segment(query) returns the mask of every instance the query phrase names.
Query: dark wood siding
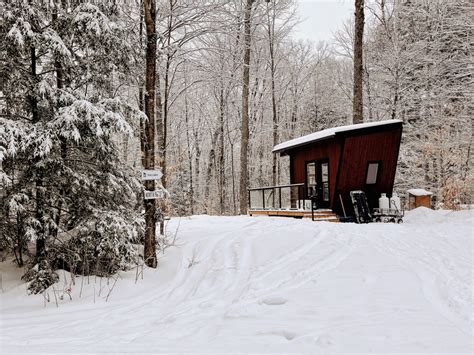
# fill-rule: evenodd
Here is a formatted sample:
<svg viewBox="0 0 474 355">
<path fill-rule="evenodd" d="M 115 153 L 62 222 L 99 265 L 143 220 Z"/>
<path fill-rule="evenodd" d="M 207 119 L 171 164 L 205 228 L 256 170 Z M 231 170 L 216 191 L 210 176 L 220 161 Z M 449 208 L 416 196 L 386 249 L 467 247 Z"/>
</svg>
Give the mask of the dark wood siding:
<svg viewBox="0 0 474 355">
<path fill-rule="evenodd" d="M 401 126 L 396 126 L 382 132 L 374 132 L 362 135 L 346 136 L 337 186 L 337 193 L 343 195 L 345 203 L 349 200 L 349 191 L 361 189 L 365 191 L 371 208 L 378 207 L 378 199 L 381 193 L 386 193 L 391 197 L 396 170 L 401 134 Z M 376 185 L 366 185 L 366 178 L 368 162 L 380 162 Z"/>
<path fill-rule="evenodd" d="M 337 171 L 341 150 L 341 146 L 340 139 L 332 138 L 316 143 L 296 148 L 290 152 L 290 159 L 292 163 L 290 165 L 292 170 L 291 175 L 291 183 L 305 183 L 305 164 L 309 161 L 328 159 L 329 163 L 330 203 L 331 209 L 333 205 L 336 182 Z"/>
</svg>

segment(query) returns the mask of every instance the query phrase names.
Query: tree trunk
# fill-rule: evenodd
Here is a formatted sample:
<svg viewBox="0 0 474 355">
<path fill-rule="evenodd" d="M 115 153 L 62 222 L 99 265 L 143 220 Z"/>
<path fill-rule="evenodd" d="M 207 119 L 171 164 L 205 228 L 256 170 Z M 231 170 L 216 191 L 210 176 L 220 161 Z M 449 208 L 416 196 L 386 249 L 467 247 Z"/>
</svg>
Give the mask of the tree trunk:
<svg viewBox="0 0 474 355">
<path fill-rule="evenodd" d="M 155 165 L 155 101 L 156 63 L 156 47 L 157 43 L 156 30 L 156 5 L 155 0 L 144 0 L 144 13 L 147 37 L 146 55 L 145 100 L 145 112 L 148 118 L 144 125 L 145 141 L 144 145 L 145 157 L 145 169 L 154 169 Z M 157 268 L 156 246 L 156 216 L 155 212 L 156 208 L 154 199 L 144 200 L 145 210 L 145 219 L 146 223 L 145 232 L 144 255 L 146 266 Z M 145 183 L 145 190 L 152 191 L 156 188 L 154 180 L 147 180 Z"/>
<path fill-rule="evenodd" d="M 368 65 L 364 65 L 364 71 L 366 79 L 367 100 L 368 112 L 368 116 L 369 122 L 374 120 L 373 119 L 373 104 L 372 100 L 371 81 Z"/>
<path fill-rule="evenodd" d="M 218 183 L 219 205 L 219 213 L 222 215 L 225 211 L 224 200 L 225 173 L 225 169 L 224 132 L 224 113 L 225 107 L 223 83 L 220 90 L 219 117 L 219 139 L 218 162 Z"/>
<path fill-rule="evenodd" d="M 140 144 L 141 158 L 141 162 L 142 166 L 145 166 L 145 143 L 146 139 L 145 134 L 145 123 L 143 119 L 140 119 Z M 144 102 L 144 96 L 143 89 L 140 85 L 139 90 L 139 96 L 138 98 L 139 102 L 138 106 L 140 111 L 144 112 L 145 111 Z"/>
<path fill-rule="evenodd" d="M 155 104 L 156 110 L 156 128 L 158 132 L 157 135 L 158 157 L 155 161 L 161 169 L 163 173 L 162 182 L 163 187 L 166 187 L 166 173 L 165 175 L 166 165 L 165 163 L 166 159 L 165 151 L 166 141 L 166 135 L 164 127 L 163 110 L 162 98 L 161 93 L 160 84 L 160 80 L 159 71 L 156 74 L 156 81 L 155 85 L 156 91 L 156 100 Z M 163 215 L 166 208 L 166 204 L 165 201 L 160 201 L 159 207 Z M 159 227 L 160 225 L 160 235 L 164 235 L 164 221 L 160 219 Z"/>
<path fill-rule="evenodd" d="M 188 96 L 187 89 L 184 94 L 185 114 L 186 133 L 187 153 L 188 157 L 189 181 L 189 188 L 190 210 L 190 214 L 193 215 L 194 213 L 194 193 L 193 176 L 192 153 L 191 141 L 190 137 L 189 126 L 189 119 Z M 184 77 L 185 83 L 185 87 L 187 87 L 187 67 L 185 67 Z"/>
<path fill-rule="evenodd" d="M 170 82 L 170 72 L 172 56 L 170 52 L 171 48 L 171 42 L 173 31 L 173 23 L 174 19 L 173 14 L 174 8 L 176 1 L 169 0 L 170 11 L 170 15 L 168 20 L 167 33 L 167 37 L 166 41 L 167 45 L 164 78 L 164 85 L 162 115 L 162 129 L 163 129 L 161 145 L 161 167 L 163 174 L 162 183 L 165 188 L 167 185 L 167 136 L 168 122 L 169 106 Z"/>
<path fill-rule="evenodd" d="M 226 120 L 226 131 L 227 137 L 229 144 L 228 150 L 230 154 L 230 163 L 231 171 L 230 171 L 232 187 L 232 214 L 237 214 L 237 207 L 236 203 L 237 199 L 235 176 L 234 152 L 234 142 L 231 137 L 230 129 L 229 124 L 229 120 Z M 227 115 L 229 115 L 228 112 L 228 105 L 226 108 Z"/>
<path fill-rule="evenodd" d="M 195 156 L 195 179 L 194 188 L 195 194 L 199 196 L 200 194 L 200 183 L 199 185 L 200 179 L 200 162 L 201 150 L 199 146 L 199 143 L 195 142 L 195 147 L 196 151 Z"/>
<path fill-rule="evenodd" d="M 56 226 L 54 233 L 55 237 L 57 235 L 61 218 L 61 213 L 63 206 L 63 201 L 65 200 L 66 194 L 64 185 L 60 188 L 59 195 L 58 206 L 56 214 L 54 217 L 54 219 Z M 64 71 L 59 56 L 56 56 L 54 64 L 55 64 L 56 78 L 56 86 L 58 90 L 62 90 L 64 87 L 65 78 L 64 77 Z M 61 158 L 66 161 L 68 153 L 67 152 L 67 143 L 65 137 L 60 137 Z M 57 6 L 52 13 L 52 22 L 55 27 L 56 31 L 60 31 L 58 24 L 58 19 Z"/>
<path fill-rule="evenodd" d="M 140 118 L 140 142 L 141 160 L 142 166 L 145 166 L 145 139 L 146 141 L 145 134 L 145 122 Z M 144 102 L 143 83 L 140 79 L 139 83 L 138 102 L 138 106 L 140 111 L 144 112 Z M 142 49 L 143 29 L 143 6 L 140 11 L 139 39 L 140 49 Z"/>
<path fill-rule="evenodd" d="M 169 80 L 170 60 L 169 56 L 167 56 L 165 68 L 164 79 L 164 96 L 162 116 L 162 129 L 163 129 L 161 145 L 161 152 L 162 156 L 161 161 L 161 166 L 163 173 L 162 183 L 165 188 L 167 185 L 167 137 L 168 119 L 169 109 L 168 111 L 169 101 Z"/>
<path fill-rule="evenodd" d="M 247 0 L 245 9 L 244 20 L 244 57 L 242 97 L 242 115 L 240 163 L 240 214 L 247 214 L 248 194 L 248 155 L 249 133 L 249 87 L 250 73 L 251 39 L 251 13 L 253 0 Z"/>
<path fill-rule="evenodd" d="M 268 33 L 269 47 L 270 63 L 271 85 L 272 106 L 273 140 L 273 146 L 278 145 L 278 120 L 276 103 L 275 82 L 275 74 L 276 70 L 275 57 L 275 16 L 275 6 L 273 6 L 272 16 L 268 18 Z M 277 185 L 277 155 L 272 153 L 272 185 L 275 186 Z"/>
<path fill-rule="evenodd" d="M 36 207 L 35 216 L 39 224 L 36 242 L 36 258 L 38 262 L 38 265 L 41 265 L 40 261 L 45 258 L 46 254 L 45 241 L 45 231 L 43 223 L 45 211 L 44 210 L 43 172 L 41 167 L 35 169 L 36 176 L 35 177 L 35 191 Z M 29 98 L 33 124 L 39 124 L 40 119 L 38 107 L 38 102 L 36 96 L 36 87 L 32 88 L 32 93 Z M 30 48 L 31 71 L 30 75 L 31 75 L 33 85 L 35 85 L 37 81 L 36 64 L 37 59 L 36 54 L 36 48 L 32 45 Z M 39 162 L 39 158 L 34 157 L 34 162 L 35 166 Z"/>
<path fill-rule="evenodd" d="M 214 170 L 215 162 L 215 148 L 219 133 L 219 127 L 214 132 L 211 139 L 211 147 L 209 152 L 208 163 L 205 185 L 205 192 L 204 194 L 205 198 L 204 202 L 207 214 L 212 211 L 210 200 L 210 187 L 212 183 L 212 171 Z"/>
<path fill-rule="evenodd" d="M 397 109 L 399 98 L 399 77 L 398 62 L 395 71 L 394 89 L 394 93 L 392 102 L 391 119 L 395 119 L 397 116 Z"/>
<path fill-rule="evenodd" d="M 355 0 L 355 13 L 354 50 L 353 89 L 353 124 L 364 122 L 363 115 L 363 42 L 364 20 L 364 0 Z"/>
<path fill-rule="evenodd" d="M 24 266 L 23 255 L 23 250 L 27 248 L 24 237 L 25 233 L 24 228 L 24 221 L 20 212 L 17 212 L 16 218 L 17 220 L 17 247 L 13 249 L 16 262 L 19 267 L 23 267 Z"/>
</svg>

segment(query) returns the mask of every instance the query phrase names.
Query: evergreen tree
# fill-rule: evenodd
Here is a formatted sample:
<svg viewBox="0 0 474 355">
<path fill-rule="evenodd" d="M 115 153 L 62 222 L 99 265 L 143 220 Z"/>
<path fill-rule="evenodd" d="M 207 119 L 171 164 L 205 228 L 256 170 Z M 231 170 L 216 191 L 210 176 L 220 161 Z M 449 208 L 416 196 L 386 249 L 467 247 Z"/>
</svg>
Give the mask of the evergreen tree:
<svg viewBox="0 0 474 355">
<path fill-rule="evenodd" d="M 114 138 L 118 135 L 133 135 L 133 122 L 138 122 L 142 115 L 114 93 L 116 85 L 128 72 L 127 46 L 124 26 L 114 21 L 96 6 L 89 3 L 69 3 L 64 7 L 57 1 L 54 7 L 41 1 L 32 1 L 27 4 L 10 2 L 4 5 L 4 15 L 0 30 L 5 39 L 0 46 L 2 57 L 0 71 L 2 79 L 0 90 L 3 96 L 0 121 L 0 158 L 3 170 L 2 183 L 1 230 L 6 242 L 21 255 L 29 241 L 36 241 L 36 253 L 27 276 L 31 292 L 41 292 L 56 280 L 54 276 L 46 277 L 45 273 L 51 275 L 58 262 L 70 269 L 85 273 L 95 271 L 106 274 L 126 267 L 136 257 L 136 249 L 132 243 L 138 241 L 142 225 L 136 221 L 139 210 L 138 202 L 141 188 L 134 172 L 120 161 Z"/>
</svg>

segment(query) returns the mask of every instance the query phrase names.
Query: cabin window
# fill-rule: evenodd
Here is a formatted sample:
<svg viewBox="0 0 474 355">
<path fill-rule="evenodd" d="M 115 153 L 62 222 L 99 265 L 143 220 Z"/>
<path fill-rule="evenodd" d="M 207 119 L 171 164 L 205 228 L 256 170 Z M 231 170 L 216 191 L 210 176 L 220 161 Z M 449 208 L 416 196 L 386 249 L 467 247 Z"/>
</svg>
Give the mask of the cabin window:
<svg viewBox="0 0 474 355">
<path fill-rule="evenodd" d="M 314 162 L 310 162 L 306 164 L 306 169 L 307 195 L 308 197 L 316 195 L 316 163 Z"/>
<path fill-rule="evenodd" d="M 370 162 L 368 165 L 367 172 L 366 183 L 367 185 L 371 185 L 376 184 L 379 170 L 379 167 L 380 163 L 378 162 Z"/>
<path fill-rule="evenodd" d="M 321 166 L 321 174 L 322 194 L 322 200 L 326 202 L 329 202 L 329 175 L 328 162 L 323 162 L 325 163 L 321 163 L 320 168 Z"/>
</svg>

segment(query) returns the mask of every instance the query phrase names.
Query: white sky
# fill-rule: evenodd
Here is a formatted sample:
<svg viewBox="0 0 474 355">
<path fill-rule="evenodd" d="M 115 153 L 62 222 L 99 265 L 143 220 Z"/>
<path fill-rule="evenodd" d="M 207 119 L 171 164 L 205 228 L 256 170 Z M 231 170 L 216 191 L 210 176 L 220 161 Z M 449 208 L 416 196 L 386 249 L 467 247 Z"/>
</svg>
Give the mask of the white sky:
<svg viewBox="0 0 474 355">
<path fill-rule="evenodd" d="M 331 40 L 333 34 L 337 29 L 341 28 L 345 20 L 353 16 L 354 8 L 354 0 L 297 0 L 298 4 L 298 13 L 302 21 L 294 30 L 293 36 L 298 39 L 310 39 L 316 43 L 322 40 Z"/>
</svg>

